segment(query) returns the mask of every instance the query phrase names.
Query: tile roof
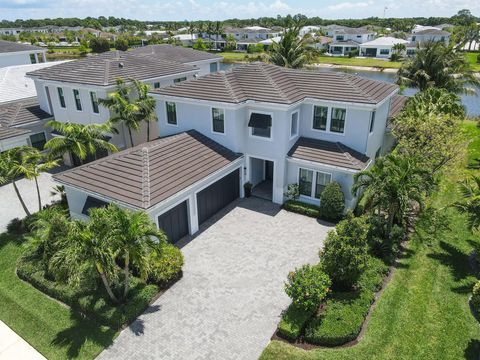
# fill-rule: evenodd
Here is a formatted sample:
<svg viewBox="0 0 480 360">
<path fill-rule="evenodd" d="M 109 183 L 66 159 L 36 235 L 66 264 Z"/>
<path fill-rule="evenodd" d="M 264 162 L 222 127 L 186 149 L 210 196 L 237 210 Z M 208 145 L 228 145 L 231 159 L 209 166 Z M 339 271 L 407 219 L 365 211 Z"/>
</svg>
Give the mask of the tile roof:
<svg viewBox="0 0 480 360">
<path fill-rule="evenodd" d="M 53 116 L 42 110 L 39 105 L 36 97 L 4 104 L 0 104 L 0 125 L 7 127 L 19 126 L 38 121 L 42 121 L 53 117 Z"/>
<path fill-rule="evenodd" d="M 152 90 L 152 92 L 163 95 L 231 103 L 243 103 L 249 100 L 272 103 L 291 104 L 308 98 L 368 104 L 377 104 L 398 90 L 398 86 L 390 83 L 368 79 L 344 73 L 289 69 L 269 64 L 256 62 L 236 67 L 229 71 L 211 74 L 164 88 Z"/>
<path fill-rule="evenodd" d="M 6 127 L 0 124 L 0 140 L 4 140 L 5 139 L 23 135 L 30 133 L 30 131 L 25 129 L 17 128 Z"/>
<path fill-rule="evenodd" d="M 33 64 L 12 66 L 0 68 L 0 103 L 19 100 L 25 98 L 37 96 L 35 85 L 33 79 L 26 77 L 26 73 L 39 69 L 53 66 L 65 62 L 50 62 Z"/>
<path fill-rule="evenodd" d="M 62 173 L 54 176 L 55 180 L 67 185 L 73 186 L 102 195 L 111 199 L 120 201 L 142 209 L 147 209 L 201 180 L 228 165 L 243 155 L 235 153 L 196 131 L 192 130 L 186 132 L 142 144 Z"/>
<path fill-rule="evenodd" d="M 424 29 L 426 30 L 421 30 L 414 33 L 413 35 L 432 35 L 447 36 L 451 35 L 450 32 L 438 29 Z"/>
<path fill-rule="evenodd" d="M 357 47 L 361 45 L 362 44 L 353 40 L 345 40 L 343 41 L 334 41 L 330 43 L 330 46 L 357 46 Z"/>
<path fill-rule="evenodd" d="M 397 44 L 407 44 L 410 42 L 409 41 L 402 39 L 391 37 L 385 36 L 387 37 L 380 37 L 371 41 L 361 44 L 361 47 L 370 46 L 393 46 Z"/>
<path fill-rule="evenodd" d="M 85 58 L 58 65 L 52 67 L 31 72 L 27 74 L 41 79 L 104 86 L 114 85 L 117 78 L 132 78 L 143 80 L 182 73 L 196 71 L 198 67 L 188 64 L 192 62 L 213 59 L 219 59 L 222 57 L 204 52 L 165 44 L 163 45 L 154 45 L 135 49 L 131 51 L 112 51 L 100 54 L 88 56 Z"/>
<path fill-rule="evenodd" d="M 372 34 L 375 32 L 365 28 L 356 28 L 342 27 L 344 28 L 339 28 L 334 32 L 337 34 L 360 35 L 367 34 Z"/>
<path fill-rule="evenodd" d="M 333 166 L 340 167 L 352 170 L 356 170 L 360 171 L 365 169 L 370 159 L 366 156 L 338 142 L 332 142 L 304 137 L 300 137 L 290 150 L 288 156 L 295 159 L 305 160 Z"/>
<path fill-rule="evenodd" d="M 28 44 L 24 44 L 10 41 L 0 40 L 0 53 L 20 52 L 23 51 L 46 51 L 46 49 Z"/>
<path fill-rule="evenodd" d="M 396 117 L 401 111 L 404 107 L 408 99 L 408 97 L 407 96 L 399 95 L 395 95 L 392 99 L 391 105 L 390 107 L 389 116 L 388 116 L 390 119 Z"/>
</svg>

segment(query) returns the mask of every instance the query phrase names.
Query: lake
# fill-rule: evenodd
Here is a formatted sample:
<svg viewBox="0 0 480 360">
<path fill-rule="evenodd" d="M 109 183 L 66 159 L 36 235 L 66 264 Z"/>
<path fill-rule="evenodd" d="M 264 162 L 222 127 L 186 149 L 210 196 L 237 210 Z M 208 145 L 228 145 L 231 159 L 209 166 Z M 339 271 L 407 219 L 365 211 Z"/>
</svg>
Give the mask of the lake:
<svg viewBox="0 0 480 360">
<path fill-rule="evenodd" d="M 350 69 L 330 68 L 319 68 L 318 71 L 343 72 L 352 74 L 367 78 L 393 83 L 396 81 L 396 73 L 375 71 L 355 70 Z M 462 102 L 464 105 L 469 116 L 480 116 L 480 87 L 476 87 L 477 95 L 461 95 Z M 232 68 L 241 64 L 230 63 L 226 64 L 222 63 L 220 67 L 221 70 L 227 70 Z M 404 88 L 403 95 L 412 96 L 419 90 L 411 88 Z"/>
</svg>

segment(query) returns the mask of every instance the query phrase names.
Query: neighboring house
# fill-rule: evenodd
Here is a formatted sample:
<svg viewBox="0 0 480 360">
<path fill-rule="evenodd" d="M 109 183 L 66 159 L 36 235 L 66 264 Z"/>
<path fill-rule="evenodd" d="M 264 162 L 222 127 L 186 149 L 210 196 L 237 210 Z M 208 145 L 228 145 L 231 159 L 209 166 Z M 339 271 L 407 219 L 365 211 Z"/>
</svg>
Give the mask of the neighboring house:
<svg viewBox="0 0 480 360">
<path fill-rule="evenodd" d="M 57 121 L 85 124 L 94 123 L 104 123 L 110 119 L 111 115 L 110 111 L 98 103 L 98 98 L 106 98 L 110 92 L 115 91 L 116 81 L 119 77 L 125 80 L 136 79 L 151 85 L 152 89 L 173 84 L 218 70 L 220 61 L 222 57 L 204 52 L 177 46 L 163 44 L 138 48 L 127 52 L 115 51 L 89 56 L 85 58 L 30 72 L 28 76 L 34 80 L 37 91 L 38 100 L 42 110 L 54 116 Z M 119 126 L 119 134 L 112 134 L 111 142 L 121 149 L 130 146 L 126 130 L 123 126 Z M 135 143 L 145 142 L 146 138 L 145 131 L 138 133 L 134 131 Z M 70 165 L 73 160 L 68 156 L 63 160 Z M 152 133 L 158 133 L 155 122 L 152 126 Z"/>
<path fill-rule="evenodd" d="M 182 46 L 192 47 L 195 41 L 197 40 L 198 36 L 197 34 L 178 34 L 173 36 L 174 39 L 182 44 Z"/>
<path fill-rule="evenodd" d="M 375 37 L 375 32 L 370 30 L 366 27 L 358 28 L 354 28 L 345 27 L 332 30 L 333 38 L 334 42 L 351 41 L 358 43 L 364 43 L 373 40 Z"/>
<path fill-rule="evenodd" d="M 31 64 L 42 63 L 46 61 L 46 49 L 32 45 L 0 40 L 0 68 L 8 66 Z"/>
<path fill-rule="evenodd" d="M 312 35 L 311 40 L 311 44 L 309 44 L 317 49 L 323 49 L 327 50 L 329 49 L 329 45 L 333 42 L 333 39 L 329 37 L 325 36 Z"/>
<path fill-rule="evenodd" d="M 389 58 L 392 54 L 393 47 L 397 44 L 404 44 L 405 46 L 409 43 L 407 40 L 390 37 L 381 37 L 372 41 L 364 43 L 360 45 L 360 55 L 363 56 L 381 58 Z"/>
<path fill-rule="evenodd" d="M 360 46 L 360 43 L 350 40 L 346 41 L 333 41 L 328 44 L 328 54 L 335 56 L 343 56 L 347 55 L 352 51 L 359 50 Z"/>
<path fill-rule="evenodd" d="M 220 40 L 224 45 L 226 37 L 231 36 L 236 40 L 237 46 L 237 50 L 246 51 L 249 44 L 256 44 L 267 39 L 276 38 L 280 36 L 282 32 L 280 29 L 271 29 L 263 27 L 257 26 L 250 26 L 252 27 L 236 28 L 225 28 L 223 32 L 224 38 L 220 37 Z M 215 41 L 216 37 L 214 34 L 209 37 Z M 207 38 L 208 38 L 208 34 L 202 34 Z"/>
<path fill-rule="evenodd" d="M 322 30 L 322 26 L 305 26 L 301 28 L 299 32 L 299 35 L 303 37 L 304 36 L 307 34 L 312 34 L 312 35 L 317 32 Z"/>
<path fill-rule="evenodd" d="M 204 221 L 236 198 L 244 196 L 243 184 L 250 182 L 253 186 L 253 194 L 265 197 L 280 205 L 284 200 L 284 193 L 290 183 L 300 184 L 300 200 L 318 205 L 321 192 L 330 181 L 338 181 L 345 195 L 347 208 L 355 207 L 356 199 L 351 193 L 354 175 L 370 166 L 376 157 L 384 152 L 383 143 L 392 100 L 398 91 L 398 86 L 342 73 L 295 70 L 262 63 L 250 63 L 225 73 L 221 72 L 152 91 L 152 95 L 157 99 L 157 112 L 159 120 L 159 132 L 164 138 L 150 142 L 58 175 L 55 179 L 65 185 L 72 216 L 81 217 L 90 206 L 101 206 L 111 201 L 129 208 L 146 210 L 174 242 L 187 233 L 193 234 Z"/>
<path fill-rule="evenodd" d="M 414 32 L 410 35 L 409 40 L 412 44 L 419 44 L 424 43 L 429 41 L 442 42 L 448 45 L 451 34 L 447 31 L 433 28 L 435 29 L 426 29 Z"/>
<path fill-rule="evenodd" d="M 50 137 L 49 133 L 45 129 L 45 123 L 53 117 L 41 109 L 35 97 L 2 104 L 0 104 L 0 152 L 16 147 L 27 145 L 32 146 L 42 151 L 45 143 Z"/>
</svg>

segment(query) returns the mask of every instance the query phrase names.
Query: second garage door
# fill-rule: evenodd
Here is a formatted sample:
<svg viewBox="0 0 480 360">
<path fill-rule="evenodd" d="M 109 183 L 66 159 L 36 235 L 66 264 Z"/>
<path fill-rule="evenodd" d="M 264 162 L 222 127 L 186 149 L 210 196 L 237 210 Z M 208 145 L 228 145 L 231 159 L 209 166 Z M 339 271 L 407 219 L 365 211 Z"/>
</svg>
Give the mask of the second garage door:
<svg viewBox="0 0 480 360">
<path fill-rule="evenodd" d="M 169 242 L 174 243 L 181 239 L 181 238 L 189 233 L 188 221 L 187 202 L 185 201 L 163 214 L 158 217 L 159 228 L 163 230 L 168 237 Z"/>
<path fill-rule="evenodd" d="M 206 220 L 230 203 L 239 197 L 239 168 L 203 190 L 197 194 L 198 218 L 200 225 Z"/>
</svg>

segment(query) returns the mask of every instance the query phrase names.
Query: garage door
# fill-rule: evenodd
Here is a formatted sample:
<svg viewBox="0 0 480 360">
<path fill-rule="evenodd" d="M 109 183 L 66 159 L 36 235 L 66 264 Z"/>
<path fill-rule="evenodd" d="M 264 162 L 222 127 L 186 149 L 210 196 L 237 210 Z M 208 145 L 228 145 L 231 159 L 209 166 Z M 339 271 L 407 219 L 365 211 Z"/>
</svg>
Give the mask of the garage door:
<svg viewBox="0 0 480 360">
<path fill-rule="evenodd" d="M 197 194 L 197 200 L 199 224 L 202 224 L 206 220 L 230 203 L 239 197 L 239 168 L 233 172 L 219 180 Z"/>
<path fill-rule="evenodd" d="M 189 233 L 188 222 L 187 200 L 167 212 L 159 216 L 158 219 L 159 228 L 165 232 L 168 237 L 169 242 L 174 243 Z"/>
</svg>

